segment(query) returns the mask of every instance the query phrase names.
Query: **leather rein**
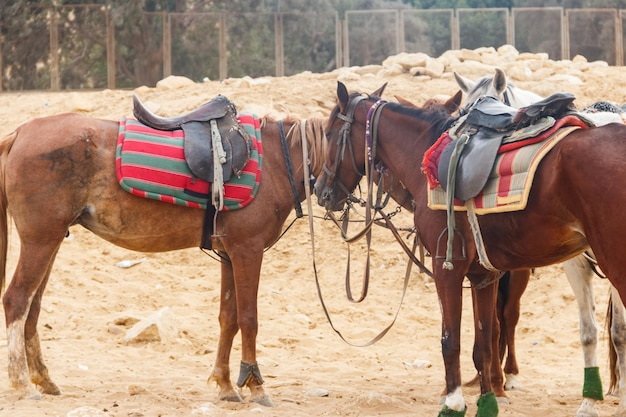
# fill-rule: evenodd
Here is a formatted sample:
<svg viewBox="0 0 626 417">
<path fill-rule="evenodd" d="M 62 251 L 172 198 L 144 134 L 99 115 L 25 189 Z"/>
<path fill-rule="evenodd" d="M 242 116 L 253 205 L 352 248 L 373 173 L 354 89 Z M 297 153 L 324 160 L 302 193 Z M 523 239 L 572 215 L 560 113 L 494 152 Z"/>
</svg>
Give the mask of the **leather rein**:
<svg viewBox="0 0 626 417">
<path fill-rule="evenodd" d="M 346 294 L 349 301 L 355 303 L 360 303 L 366 298 L 369 284 L 370 266 L 371 228 L 377 221 L 371 212 L 379 214 L 385 222 L 386 227 L 390 229 L 395 238 L 412 261 L 407 265 L 400 302 L 392 322 L 370 341 L 364 344 L 355 344 L 347 340 L 333 324 L 322 297 L 315 264 L 315 257 L 313 253 L 313 265 L 318 293 L 324 312 L 331 327 L 345 342 L 353 346 L 362 347 L 372 345 L 382 338 L 391 328 L 397 319 L 408 285 L 412 263 L 416 264 L 420 270 L 432 278 L 432 273 L 415 254 L 418 243 L 418 234 L 414 237 L 413 249 L 409 248 L 391 220 L 391 216 L 382 211 L 390 196 L 388 192 L 383 204 L 382 177 L 377 185 L 377 194 L 376 203 L 373 202 L 373 170 L 377 169 L 375 160 L 378 135 L 378 122 L 383 109 L 387 103 L 384 99 L 378 100 L 368 111 L 366 123 L 366 145 L 365 149 L 367 161 L 364 174 L 357 167 L 350 135 L 356 107 L 366 96 L 357 96 L 349 104 L 345 115 L 340 113 L 336 116 L 345 122 L 339 133 L 338 146 L 334 171 L 332 171 L 324 164 L 323 168 L 327 175 L 332 175 L 336 184 L 347 196 L 346 201 L 347 207 L 342 215 L 341 223 L 330 210 L 326 216 L 331 219 L 340 230 L 342 238 L 348 245 L 348 257 L 345 280 Z M 350 237 L 346 234 L 349 222 L 349 213 L 352 203 L 363 201 L 353 195 L 337 176 L 341 162 L 345 156 L 346 149 L 348 147 L 354 170 L 360 175 L 367 178 L 368 186 L 365 204 L 365 225 L 362 230 Z M 367 258 L 360 296 L 356 300 L 352 295 L 350 273 L 350 244 L 365 236 L 367 241 Z M 313 230 L 311 225 L 311 235 L 313 244 Z"/>
</svg>

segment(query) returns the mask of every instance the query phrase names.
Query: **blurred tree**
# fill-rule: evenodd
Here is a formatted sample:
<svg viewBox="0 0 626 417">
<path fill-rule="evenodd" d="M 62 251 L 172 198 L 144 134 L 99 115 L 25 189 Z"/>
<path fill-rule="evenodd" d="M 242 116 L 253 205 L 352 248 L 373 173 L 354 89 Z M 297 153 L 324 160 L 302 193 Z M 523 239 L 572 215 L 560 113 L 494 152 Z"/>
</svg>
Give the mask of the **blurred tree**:
<svg viewBox="0 0 626 417">
<path fill-rule="evenodd" d="M 51 3 L 44 1 L 39 5 L 34 1 L 20 0 L 22 1 L 0 0 L 0 52 L 2 56 L 2 73 L 0 74 L 3 88 L 8 90 L 41 89 L 50 88 L 49 46 L 50 44 L 47 11 L 46 5 Z"/>
</svg>

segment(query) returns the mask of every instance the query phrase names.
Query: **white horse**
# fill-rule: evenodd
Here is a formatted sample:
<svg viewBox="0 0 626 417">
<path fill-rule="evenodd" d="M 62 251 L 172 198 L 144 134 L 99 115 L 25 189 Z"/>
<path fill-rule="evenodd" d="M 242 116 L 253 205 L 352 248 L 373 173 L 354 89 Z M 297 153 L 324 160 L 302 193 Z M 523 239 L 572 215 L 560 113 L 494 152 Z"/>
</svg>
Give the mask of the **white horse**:
<svg viewBox="0 0 626 417">
<path fill-rule="evenodd" d="M 580 329 L 580 339 L 583 350 L 585 373 L 582 403 L 576 414 L 577 417 L 598 417 L 595 402 L 602 399 L 602 387 L 599 375 L 597 348 L 598 338 L 598 331 L 595 315 L 595 306 L 592 283 L 595 273 L 593 253 L 579 255 L 563 263 L 564 272 L 574 292 L 579 307 Z M 621 398 L 615 416 L 626 416 L 626 402 L 622 396 L 626 394 L 626 324 L 624 304 L 616 290 L 611 286 L 609 305 L 607 313 L 610 342 L 611 383 L 608 392 L 615 393 Z M 482 96 L 489 95 L 497 98 L 512 107 L 523 107 L 544 98 L 532 92 L 518 88 L 508 81 L 504 71 L 496 69 L 495 75 L 484 77 L 475 82 L 454 73 L 455 79 L 465 95 L 464 106 L 470 105 Z M 597 126 L 614 122 L 625 123 L 620 114 L 615 112 L 591 110 L 581 110 L 583 115 Z"/>
</svg>

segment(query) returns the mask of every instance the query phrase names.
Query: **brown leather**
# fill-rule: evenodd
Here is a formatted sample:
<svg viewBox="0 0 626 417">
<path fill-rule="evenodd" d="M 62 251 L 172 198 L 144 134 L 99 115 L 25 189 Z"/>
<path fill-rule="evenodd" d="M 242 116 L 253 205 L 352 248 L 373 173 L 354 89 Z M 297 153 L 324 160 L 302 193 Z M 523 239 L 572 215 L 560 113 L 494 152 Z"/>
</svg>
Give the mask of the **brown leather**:
<svg viewBox="0 0 626 417">
<path fill-rule="evenodd" d="M 219 131 L 223 150 L 226 154 L 226 159 L 222 164 L 222 178 L 224 182 L 228 181 L 232 174 L 239 175 L 249 160 L 253 147 L 253 142 L 245 129 L 241 127 L 238 121 L 235 105 L 223 95 L 219 95 L 207 103 L 190 112 L 183 115 L 167 118 L 155 115 L 144 106 L 135 94 L 133 98 L 134 106 L 133 113 L 139 122 L 160 130 L 172 130 L 181 129 L 185 132 L 184 147 L 185 158 L 190 170 L 196 177 L 209 182 L 214 182 L 213 138 L 211 131 L 211 121 L 216 120 Z"/>
<path fill-rule="evenodd" d="M 190 112 L 182 115 L 167 118 L 155 115 L 145 107 L 138 97 L 134 93 L 133 98 L 133 114 L 139 121 L 151 127 L 161 130 L 173 130 L 180 129 L 183 124 L 191 121 L 206 122 L 215 119 L 220 119 L 226 115 L 233 105 L 227 97 L 220 95 Z"/>
</svg>

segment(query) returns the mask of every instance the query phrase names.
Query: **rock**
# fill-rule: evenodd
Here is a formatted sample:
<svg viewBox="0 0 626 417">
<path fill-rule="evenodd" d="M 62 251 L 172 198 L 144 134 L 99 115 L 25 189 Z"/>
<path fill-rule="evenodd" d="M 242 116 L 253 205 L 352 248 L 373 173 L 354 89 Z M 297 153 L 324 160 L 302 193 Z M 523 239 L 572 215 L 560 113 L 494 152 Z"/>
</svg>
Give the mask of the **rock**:
<svg viewBox="0 0 626 417">
<path fill-rule="evenodd" d="M 424 74 L 429 76 L 433 78 L 441 78 L 445 70 L 444 66 L 441 62 L 436 60 L 433 60 L 428 63 L 424 69 Z"/>
<path fill-rule="evenodd" d="M 502 56 L 512 55 L 514 56 L 518 56 L 519 52 L 514 46 L 509 44 L 507 44 L 500 46 L 497 50 L 498 54 Z"/>
<path fill-rule="evenodd" d="M 329 395 L 329 391 L 325 389 L 319 388 L 315 388 L 306 392 L 305 395 L 311 397 L 328 397 Z"/>
<path fill-rule="evenodd" d="M 506 74 L 510 79 L 520 81 L 528 81 L 532 80 L 533 75 L 531 70 L 526 66 L 517 64 L 510 67 L 506 70 Z"/>
<path fill-rule="evenodd" d="M 193 415 L 204 415 L 211 416 L 216 415 L 217 410 L 218 412 L 218 408 L 215 404 L 208 402 L 194 408 L 193 409 L 191 413 Z"/>
<path fill-rule="evenodd" d="M 186 77 L 182 76 L 177 76 L 171 75 L 161 80 L 156 83 L 156 88 L 159 90 L 170 90 L 179 89 L 190 85 L 194 85 L 195 83 L 194 81 Z"/>
<path fill-rule="evenodd" d="M 358 67 L 352 67 L 351 70 L 360 75 L 373 74 L 377 74 L 380 70 L 384 68 L 384 64 L 383 66 L 379 65 L 366 65 L 368 66 Z"/>
<path fill-rule="evenodd" d="M 69 411 L 66 415 L 66 417 L 109 417 L 109 414 L 103 411 L 93 407 L 87 406 L 83 406 Z"/>
<path fill-rule="evenodd" d="M 129 385 L 128 387 L 128 391 L 129 395 L 133 396 L 142 394 L 147 393 L 147 390 L 145 388 L 138 385 Z"/>
<path fill-rule="evenodd" d="M 473 50 L 466 49 L 462 49 L 461 52 L 462 52 L 461 57 L 461 61 L 467 61 L 469 60 L 474 61 L 481 62 L 481 54 Z"/>
<path fill-rule="evenodd" d="M 167 306 L 135 324 L 126 334 L 123 340 L 124 343 L 134 343 L 160 341 L 161 342 L 170 342 L 174 340 L 178 333 L 178 329 L 174 315 Z"/>
<path fill-rule="evenodd" d="M 423 67 L 427 65 L 433 59 L 425 53 L 409 53 L 403 52 L 397 55 L 389 57 L 383 61 L 382 65 L 385 67 L 399 65 L 403 68 L 405 72 L 408 72 L 410 68 L 415 67 Z"/>
</svg>

